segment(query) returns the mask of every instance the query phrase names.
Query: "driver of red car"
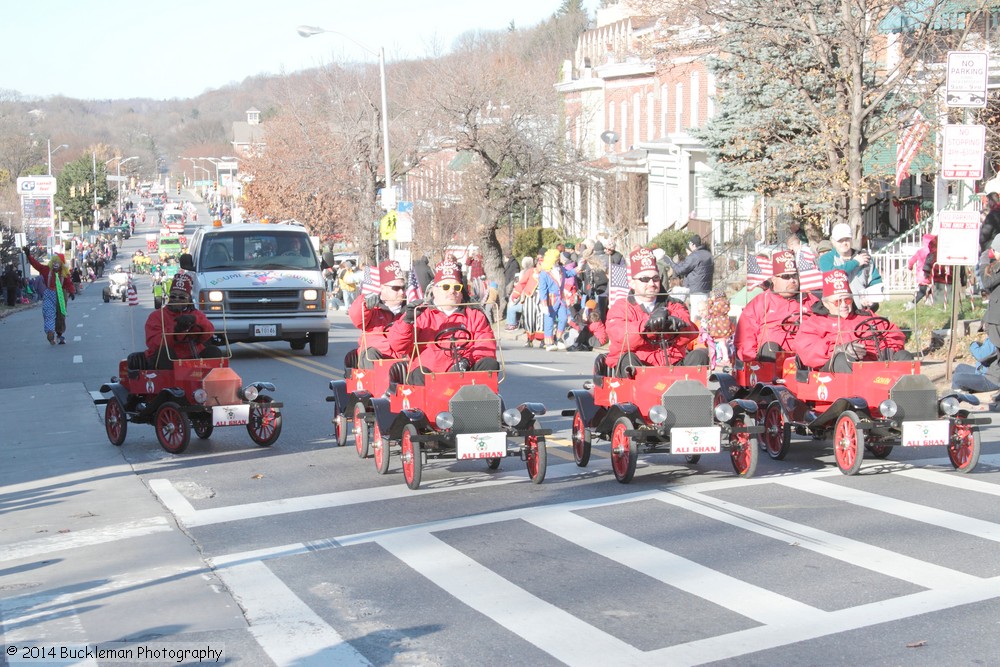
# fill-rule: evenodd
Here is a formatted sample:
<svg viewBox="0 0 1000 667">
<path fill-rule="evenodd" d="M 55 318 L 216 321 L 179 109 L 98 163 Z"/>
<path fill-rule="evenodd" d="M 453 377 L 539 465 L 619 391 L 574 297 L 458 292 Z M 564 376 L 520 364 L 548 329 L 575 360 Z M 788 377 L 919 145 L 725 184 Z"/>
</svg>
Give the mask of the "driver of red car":
<svg viewBox="0 0 1000 667">
<path fill-rule="evenodd" d="M 221 351 L 217 346 L 207 344 L 214 334 L 214 327 L 202 311 L 195 309 L 192 302 L 193 280 L 189 274 L 183 273 L 175 275 L 168 297 L 167 305 L 150 313 L 145 324 L 145 334 L 147 346 L 145 353 L 148 368 L 166 370 L 173 368 L 173 359 L 215 358 L 223 356 Z"/>
<path fill-rule="evenodd" d="M 422 384 L 425 372 L 474 371 L 500 370 L 496 356 L 496 340 L 486 315 L 479 308 L 463 304 L 464 285 L 461 268 L 457 263 L 445 261 L 435 267 L 432 290 L 432 305 L 418 309 L 419 302 L 408 303 L 402 316 L 389 328 L 388 337 L 393 356 L 400 357 L 412 355 L 409 376 L 410 384 Z M 455 327 L 452 334 L 443 333 Z"/>
<path fill-rule="evenodd" d="M 661 366 L 678 364 L 688 366 L 708 365 L 708 354 L 704 348 L 688 351 L 688 345 L 698 337 L 698 328 L 691 323 L 689 312 L 683 302 L 673 299 L 661 291 L 660 277 L 655 257 L 649 249 L 641 248 L 629 254 L 630 292 L 628 296 L 615 302 L 608 311 L 606 327 L 609 337 L 609 349 L 605 361 L 609 369 L 615 369 L 620 377 L 628 366 Z M 661 345 L 662 338 L 666 345 Z"/>
<path fill-rule="evenodd" d="M 388 332 L 393 323 L 403 315 L 406 299 L 406 274 L 396 260 L 385 260 L 378 265 L 380 290 L 378 294 L 370 294 L 363 298 L 355 299 L 348 311 L 349 316 L 356 327 L 362 331 L 358 346 L 357 368 L 372 368 L 374 360 L 396 358 L 388 339 Z"/>
<path fill-rule="evenodd" d="M 770 279 L 764 283 L 764 291 L 756 296 L 749 302 L 740 315 L 734 336 L 737 358 L 743 361 L 775 361 L 777 352 L 781 350 L 791 350 L 797 327 L 803 316 L 819 300 L 812 293 L 800 291 L 798 270 L 794 253 L 789 250 L 774 252 L 772 259 L 772 274 Z"/>
<path fill-rule="evenodd" d="M 809 368 L 849 374 L 855 361 L 874 361 L 880 358 L 891 360 L 912 360 L 912 354 L 904 349 L 905 335 L 896 325 L 881 317 L 876 318 L 872 311 L 856 309 L 847 275 L 843 270 L 836 269 L 823 274 L 823 299 L 813 304 L 792 343 L 793 349 L 802 363 Z"/>
</svg>

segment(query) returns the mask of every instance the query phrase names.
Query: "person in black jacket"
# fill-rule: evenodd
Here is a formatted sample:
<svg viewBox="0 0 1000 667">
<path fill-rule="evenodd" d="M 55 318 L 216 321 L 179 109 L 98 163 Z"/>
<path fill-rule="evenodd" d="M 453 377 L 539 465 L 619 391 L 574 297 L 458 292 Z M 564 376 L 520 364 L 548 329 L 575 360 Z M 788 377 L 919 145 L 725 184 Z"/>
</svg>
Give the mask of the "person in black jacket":
<svg viewBox="0 0 1000 667">
<path fill-rule="evenodd" d="M 676 263 L 668 256 L 663 257 L 677 277 L 683 278 L 683 286 L 689 289 L 690 297 L 689 310 L 693 321 L 699 320 L 701 315 L 700 311 L 702 304 L 706 302 L 712 287 L 714 268 L 714 260 L 711 253 L 705 246 L 700 236 L 696 234 L 692 234 L 687 244 L 688 253 L 682 262 Z"/>
<path fill-rule="evenodd" d="M 425 255 L 423 255 L 414 261 L 413 268 L 414 273 L 422 292 L 427 293 L 428 285 L 433 281 L 434 272 L 429 266 L 429 258 Z"/>
<path fill-rule="evenodd" d="M 1000 194 L 996 193 L 989 193 L 987 196 L 988 212 L 985 217 L 981 226 L 979 239 L 980 253 L 984 252 L 989 248 L 992 241 L 1000 230 Z"/>
</svg>

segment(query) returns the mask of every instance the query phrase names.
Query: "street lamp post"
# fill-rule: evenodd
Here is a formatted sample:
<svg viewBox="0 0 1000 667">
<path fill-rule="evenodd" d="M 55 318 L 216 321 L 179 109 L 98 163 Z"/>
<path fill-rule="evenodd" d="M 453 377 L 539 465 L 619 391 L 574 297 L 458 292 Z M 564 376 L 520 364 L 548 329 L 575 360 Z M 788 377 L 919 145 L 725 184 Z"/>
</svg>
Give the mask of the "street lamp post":
<svg viewBox="0 0 1000 667">
<path fill-rule="evenodd" d="M 119 216 L 122 212 L 121 168 L 122 165 L 132 160 L 138 159 L 138 156 L 131 156 L 129 157 L 118 161 L 117 170 L 118 201 L 118 208 Z"/>
<path fill-rule="evenodd" d="M 47 140 L 48 154 L 48 175 L 51 176 L 52 174 L 52 155 L 60 150 L 64 148 L 69 148 L 69 144 L 62 144 L 58 146 L 53 150 L 51 146 L 51 139 Z"/>
<path fill-rule="evenodd" d="M 296 29 L 299 35 L 305 38 L 322 33 L 331 33 L 339 35 L 347 39 L 369 53 L 378 56 L 380 79 L 382 133 L 383 145 L 383 154 L 385 177 L 385 189 L 383 193 L 383 203 L 387 204 L 392 201 L 392 207 L 395 207 L 394 191 L 392 189 L 392 180 L 388 126 L 387 84 L 385 72 L 384 46 L 376 51 L 348 35 L 339 31 L 325 29 L 314 26 L 301 25 Z M 394 242 L 390 241 L 389 256 L 393 258 Z"/>
</svg>

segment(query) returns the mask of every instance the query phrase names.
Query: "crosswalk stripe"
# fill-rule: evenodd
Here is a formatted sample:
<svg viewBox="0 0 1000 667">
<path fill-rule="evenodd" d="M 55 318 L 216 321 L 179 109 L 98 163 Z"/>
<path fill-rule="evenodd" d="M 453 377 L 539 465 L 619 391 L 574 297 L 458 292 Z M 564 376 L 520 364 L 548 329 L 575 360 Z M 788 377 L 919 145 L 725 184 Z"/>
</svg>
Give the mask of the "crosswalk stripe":
<svg viewBox="0 0 1000 667">
<path fill-rule="evenodd" d="M 743 529 L 804 548 L 834 559 L 912 583 L 928 589 L 962 585 L 980 578 L 818 529 L 704 495 L 680 489 L 661 493 L 658 500 Z"/>
<path fill-rule="evenodd" d="M 993 541 L 1000 541 L 1000 524 L 965 516 L 964 515 L 856 489 L 849 488 L 815 479 L 784 479 L 777 482 L 783 486 L 843 502 L 879 511 L 906 519 L 931 525 Z"/>
<path fill-rule="evenodd" d="M 896 471 L 894 474 L 960 490 L 990 495 L 1000 496 L 1000 484 L 979 481 L 964 475 L 960 476 L 940 471 L 916 468 L 906 470 Z"/>
</svg>

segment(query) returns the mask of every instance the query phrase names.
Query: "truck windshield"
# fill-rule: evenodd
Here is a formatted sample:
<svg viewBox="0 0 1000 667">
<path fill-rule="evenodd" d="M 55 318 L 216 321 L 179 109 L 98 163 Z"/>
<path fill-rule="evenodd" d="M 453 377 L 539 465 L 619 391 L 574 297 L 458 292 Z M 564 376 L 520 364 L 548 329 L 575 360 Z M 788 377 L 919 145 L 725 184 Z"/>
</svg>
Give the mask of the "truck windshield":
<svg viewBox="0 0 1000 667">
<path fill-rule="evenodd" d="M 199 253 L 199 266 L 206 270 L 245 269 L 261 269 L 278 270 L 285 269 L 318 270 L 318 260 L 308 236 L 301 232 L 284 232 L 277 230 L 273 232 L 243 232 L 237 231 L 206 235 Z"/>
</svg>

